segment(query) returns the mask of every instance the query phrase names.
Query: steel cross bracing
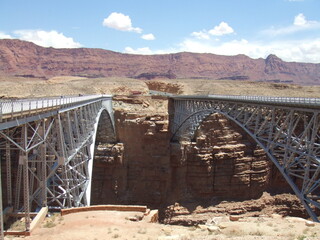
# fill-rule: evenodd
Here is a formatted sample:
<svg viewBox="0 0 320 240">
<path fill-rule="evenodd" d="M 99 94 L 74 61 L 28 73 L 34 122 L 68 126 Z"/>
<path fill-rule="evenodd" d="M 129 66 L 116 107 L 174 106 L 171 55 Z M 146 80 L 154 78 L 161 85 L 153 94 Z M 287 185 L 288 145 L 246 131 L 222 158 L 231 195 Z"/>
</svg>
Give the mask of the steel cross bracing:
<svg viewBox="0 0 320 240">
<path fill-rule="evenodd" d="M 34 111 L 27 110 L 18 112 L 17 118 L 13 119 L 10 115 L 17 115 L 10 112 L 1 116 L 7 121 L 0 122 L 0 153 L 2 169 L 2 184 L 6 186 L 6 192 L 2 193 L 1 199 L 6 207 L 12 207 L 14 212 L 25 212 L 26 230 L 30 228 L 30 212 L 45 206 L 52 208 L 60 208 L 85 206 L 90 204 L 90 190 L 94 144 L 99 118 L 102 112 L 106 110 L 109 122 L 105 124 L 111 127 L 114 134 L 113 116 L 111 102 L 111 96 L 88 96 L 86 100 L 81 97 L 74 99 L 72 103 L 57 105 L 52 108 L 38 108 Z"/>
<path fill-rule="evenodd" d="M 271 99 L 267 97 L 247 97 L 217 96 L 195 97 L 173 97 L 173 116 L 171 116 L 171 131 L 173 135 L 172 140 L 175 141 L 185 138 L 190 140 L 198 127 L 205 118 L 213 113 L 219 113 L 224 115 L 235 122 L 240 126 L 263 148 L 271 160 L 275 164 L 301 201 L 309 214 L 314 221 L 319 221 L 320 203 L 320 99 L 306 99 L 288 98 L 280 100 L 275 98 Z"/>
</svg>

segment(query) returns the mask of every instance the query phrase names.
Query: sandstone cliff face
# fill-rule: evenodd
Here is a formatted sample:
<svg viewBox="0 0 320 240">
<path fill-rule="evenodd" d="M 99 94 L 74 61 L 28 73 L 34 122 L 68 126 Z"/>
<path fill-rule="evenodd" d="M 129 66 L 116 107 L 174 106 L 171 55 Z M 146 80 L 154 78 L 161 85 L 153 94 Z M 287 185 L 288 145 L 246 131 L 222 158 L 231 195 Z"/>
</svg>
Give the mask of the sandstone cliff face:
<svg viewBox="0 0 320 240">
<path fill-rule="evenodd" d="M 202 199 L 214 199 L 218 200 L 235 199 L 239 200 L 257 198 L 261 196 L 264 191 L 280 192 L 287 191 L 290 189 L 274 165 L 267 157 L 263 149 L 261 149 L 253 139 L 247 135 L 243 129 L 233 122 L 220 114 L 213 114 L 204 120 L 196 133 L 195 141 L 187 145 L 185 159 L 187 167 L 187 186 L 192 195 Z"/>
<path fill-rule="evenodd" d="M 268 183 L 270 171 L 269 162 L 263 150 L 256 146 L 256 144 L 243 133 L 241 129 L 223 116 L 218 114 L 214 114 L 205 120 L 200 128 L 195 142 L 191 144 L 186 160 L 188 165 L 187 178 L 187 182 L 194 194 L 200 197 L 206 197 L 220 199 L 244 199 L 260 197 L 263 191 L 265 190 Z"/>
<path fill-rule="evenodd" d="M 93 178 L 92 185 L 91 201 L 91 205 L 97 205 L 105 203 L 107 198 L 107 203 L 121 203 L 119 196 L 125 195 L 126 188 L 122 188 L 125 186 L 127 170 L 124 161 L 124 143 L 118 143 L 116 144 L 101 144 L 97 145 L 95 149 L 94 166 L 92 174 Z"/>
<path fill-rule="evenodd" d="M 156 100 L 149 97 L 134 97 L 130 98 L 124 98 L 116 104 L 132 106 L 126 110 L 117 109 L 115 116 L 119 143 L 115 145 L 97 145 L 95 156 L 92 189 L 92 204 L 118 203 L 125 204 L 144 204 L 157 208 L 177 202 L 191 202 L 195 203 L 204 202 L 210 205 L 224 200 L 241 200 L 259 198 L 265 191 L 278 192 L 287 192 L 291 190 L 283 179 L 281 175 L 266 156 L 263 150 L 238 126 L 219 114 L 213 114 L 204 121 L 196 133 L 194 141 L 190 142 L 170 142 L 170 134 L 168 130 L 168 121 L 169 117 L 167 112 L 142 111 L 153 106 Z M 165 107 L 167 100 L 162 100 Z M 233 209 L 235 215 L 237 210 Z"/>
<path fill-rule="evenodd" d="M 111 145 L 97 146 L 94 162 L 94 167 L 92 189 L 92 200 L 93 204 L 119 203 L 126 204 L 145 204 L 149 206 L 158 207 L 166 201 L 168 191 L 171 183 L 170 178 L 170 157 L 168 125 L 168 115 L 157 112 L 144 112 L 143 109 L 150 108 L 150 104 L 153 105 L 151 98 L 140 99 L 138 96 L 133 98 L 123 98 L 118 105 L 131 105 L 127 112 L 118 108 L 115 113 L 118 142 L 121 142 L 120 146 Z M 111 150 L 116 147 L 118 150 Z"/>
<path fill-rule="evenodd" d="M 53 76 L 62 75 L 69 75 L 95 77 L 110 77 L 114 76 L 125 77 L 137 77 L 146 75 L 163 76 L 174 76 L 178 78 L 199 78 L 222 79 L 244 80 L 263 81 L 290 82 L 302 84 L 320 84 L 320 64 L 300 63 L 293 63 L 285 62 L 271 54 L 266 60 L 262 59 L 252 59 L 244 55 L 230 56 L 221 56 L 212 54 L 182 53 L 145 56 L 147 55 L 139 55 L 123 54 L 100 49 L 88 49 L 84 48 L 74 49 L 64 49 L 44 48 L 31 43 L 18 40 L 0 40 L 0 75 L 14 75 L 49 78 Z"/>
</svg>

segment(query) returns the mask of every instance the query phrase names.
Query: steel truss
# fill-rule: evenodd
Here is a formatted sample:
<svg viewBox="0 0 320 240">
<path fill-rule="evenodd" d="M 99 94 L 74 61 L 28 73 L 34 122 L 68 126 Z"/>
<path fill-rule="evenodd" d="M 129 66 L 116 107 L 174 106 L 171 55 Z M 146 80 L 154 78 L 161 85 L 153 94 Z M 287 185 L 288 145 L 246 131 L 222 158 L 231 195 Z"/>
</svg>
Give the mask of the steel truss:
<svg viewBox="0 0 320 240">
<path fill-rule="evenodd" d="M 102 112 L 106 110 L 108 118 L 103 117 L 111 122 L 106 125 L 112 128 L 110 132 L 114 134 L 112 114 L 103 100 L 99 100 L 76 107 L 69 108 L 59 111 L 54 115 L 6 129 L 0 131 L 0 154 L 2 167 L 5 167 L 5 171 L 3 171 L 2 184 L 6 186 L 6 191 L 3 195 L 3 202 L 9 207 L 13 207 L 13 212 L 24 212 L 26 221 L 26 230 L 30 230 L 30 212 L 45 206 L 56 209 L 86 206 L 90 204 L 90 190 L 94 144 L 99 119 Z M 106 101 L 111 101 L 111 98 Z"/>
<path fill-rule="evenodd" d="M 305 108 L 275 104 L 268 104 L 256 102 L 246 102 L 205 98 L 198 99 L 174 98 L 173 101 L 174 113 L 171 119 L 171 131 L 173 134 L 172 140 L 175 141 L 185 138 L 190 140 L 201 123 L 205 118 L 213 113 L 219 113 L 224 115 L 235 122 L 240 126 L 263 148 L 271 160 L 277 167 L 303 204 L 308 213 L 313 220 L 319 222 L 320 204 L 320 108 L 316 106 L 310 106 L 310 108 Z"/>
</svg>

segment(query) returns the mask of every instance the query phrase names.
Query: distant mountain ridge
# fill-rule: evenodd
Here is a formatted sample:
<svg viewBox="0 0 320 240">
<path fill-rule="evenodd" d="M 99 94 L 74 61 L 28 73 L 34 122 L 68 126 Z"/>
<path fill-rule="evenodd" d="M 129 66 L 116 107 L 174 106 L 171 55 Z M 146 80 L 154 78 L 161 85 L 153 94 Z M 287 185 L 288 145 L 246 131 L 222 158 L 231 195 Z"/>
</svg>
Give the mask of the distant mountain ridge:
<svg viewBox="0 0 320 240">
<path fill-rule="evenodd" d="M 286 82 L 307 85 L 320 85 L 320 64 L 292 62 L 286 62 L 274 55 L 270 55 L 265 59 L 253 59 L 245 55 L 225 56 L 206 53 L 192 53 L 184 52 L 171 54 L 155 55 L 136 55 L 119 53 L 107 50 L 86 48 L 66 49 L 45 48 L 26 41 L 8 39 L 0 40 L 0 75 L 39 77 L 47 79 L 53 76 L 66 75 L 93 77 L 126 77 L 147 79 L 160 78 L 195 78 L 245 80 L 260 81 Z"/>
</svg>

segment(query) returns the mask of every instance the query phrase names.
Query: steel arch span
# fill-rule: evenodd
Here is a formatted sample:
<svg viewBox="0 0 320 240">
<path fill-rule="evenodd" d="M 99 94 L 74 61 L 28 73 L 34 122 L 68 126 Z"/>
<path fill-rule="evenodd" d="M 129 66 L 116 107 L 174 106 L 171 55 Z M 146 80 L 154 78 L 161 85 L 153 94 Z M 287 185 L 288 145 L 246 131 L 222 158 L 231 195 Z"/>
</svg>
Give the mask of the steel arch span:
<svg viewBox="0 0 320 240">
<path fill-rule="evenodd" d="M 222 114 L 236 123 L 244 129 L 265 151 L 271 160 L 277 167 L 303 204 L 312 219 L 319 222 L 320 200 L 320 99 L 277 98 L 265 97 L 248 97 L 214 96 L 198 97 L 186 96 L 184 97 L 172 97 L 171 102 L 171 123 L 172 141 L 178 141 L 183 139 L 187 139 L 191 140 L 196 130 L 205 118 L 213 113 L 218 113 Z"/>
<path fill-rule="evenodd" d="M 6 191 L 4 191 L 0 200 L 14 212 L 24 212 L 26 217 L 26 231 L 30 226 L 30 213 L 42 207 L 48 207 L 52 209 L 56 209 L 85 206 L 90 205 L 92 171 L 95 141 L 99 124 L 102 120 L 107 127 L 110 140 L 115 138 L 115 134 L 111 96 L 92 96 L 68 97 L 40 100 L 23 100 L 17 104 L 16 101 L 1 103 L 2 107 L 0 126 L 0 153 L 2 170 L 2 186 L 6 186 Z M 10 109 L 6 113 L 5 109 Z"/>
</svg>

